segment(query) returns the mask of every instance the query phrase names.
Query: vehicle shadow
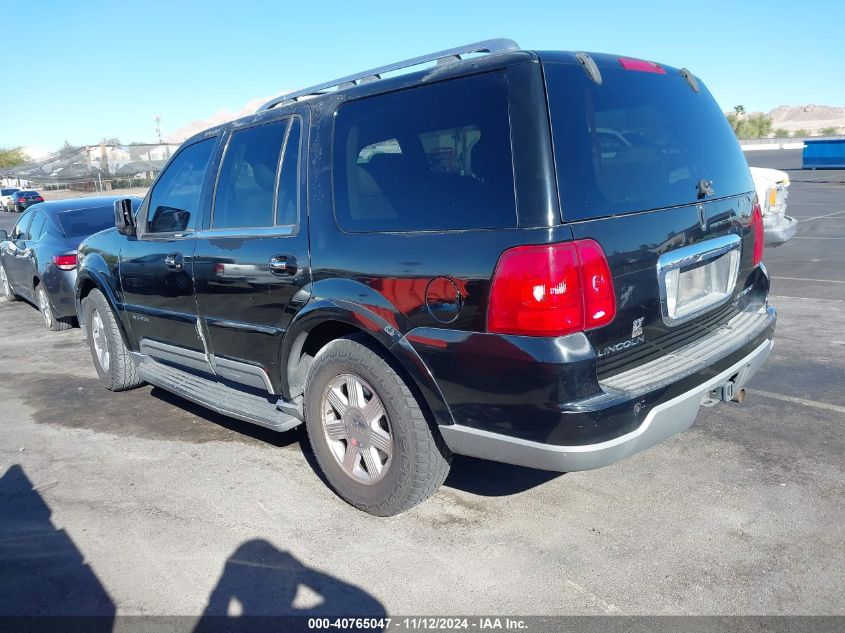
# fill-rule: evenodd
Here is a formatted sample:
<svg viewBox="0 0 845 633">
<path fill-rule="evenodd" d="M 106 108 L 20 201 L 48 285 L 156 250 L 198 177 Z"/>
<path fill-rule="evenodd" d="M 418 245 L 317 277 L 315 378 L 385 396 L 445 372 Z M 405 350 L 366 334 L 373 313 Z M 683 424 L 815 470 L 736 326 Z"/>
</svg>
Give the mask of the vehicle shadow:
<svg viewBox="0 0 845 633">
<path fill-rule="evenodd" d="M 309 626 L 308 618 L 337 617 L 383 618 L 386 614 L 384 606 L 363 589 L 305 565 L 292 555 L 261 539 L 253 539 L 241 544 L 226 562 L 221 577 L 209 597 L 208 603 L 193 633 L 216 633 L 220 631 L 301 631 L 314 630 Z"/>
<path fill-rule="evenodd" d="M 26 630 L 41 630 L 41 626 L 68 626 L 73 630 L 100 632 L 112 631 L 116 609 L 113 601 L 65 530 L 57 529 L 51 522 L 51 510 L 36 490 L 20 465 L 12 465 L 0 479 L 0 617 L 11 630 L 16 630 L 14 620 L 20 618 L 38 616 L 39 620 L 26 625 Z"/>
<path fill-rule="evenodd" d="M 444 483 L 445 486 L 482 496 L 495 497 L 509 496 L 521 493 L 544 484 L 565 474 L 565 473 L 546 471 L 458 455 L 454 455 L 450 472 Z"/>
</svg>

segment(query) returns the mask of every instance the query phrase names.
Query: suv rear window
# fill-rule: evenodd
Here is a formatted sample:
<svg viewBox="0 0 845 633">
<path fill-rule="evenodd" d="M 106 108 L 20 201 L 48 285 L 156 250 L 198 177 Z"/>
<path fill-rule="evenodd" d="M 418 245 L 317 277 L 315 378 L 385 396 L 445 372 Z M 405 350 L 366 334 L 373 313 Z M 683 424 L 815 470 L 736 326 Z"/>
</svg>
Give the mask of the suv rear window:
<svg viewBox="0 0 845 633">
<path fill-rule="evenodd" d="M 579 66 L 546 62 L 545 69 L 563 220 L 571 221 L 694 203 L 698 201 L 698 185 L 701 180 L 711 180 L 715 198 L 754 191 L 746 160 L 724 115 L 704 85 L 699 81 L 700 92 L 696 93 L 683 76 L 670 69 L 664 74 L 633 71 L 601 65 L 602 85 L 595 84 Z"/>
<path fill-rule="evenodd" d="M 336 215 L 339 226 L 347 232 L 426 231 L 515 227 L 516 221 L 506 78 L 502 72 L 468 77 L 353 101 L 340 107 L 336 121 L 333 150 L 333 169 Z"/>
</svg>

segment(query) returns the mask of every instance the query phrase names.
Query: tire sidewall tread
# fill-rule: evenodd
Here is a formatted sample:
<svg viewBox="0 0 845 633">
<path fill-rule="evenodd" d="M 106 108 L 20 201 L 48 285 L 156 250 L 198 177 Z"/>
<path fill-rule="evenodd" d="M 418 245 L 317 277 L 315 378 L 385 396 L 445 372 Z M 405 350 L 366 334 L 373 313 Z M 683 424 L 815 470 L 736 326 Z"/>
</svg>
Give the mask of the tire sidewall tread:
<svg viewBox="0 0 845 633">
<path fill-rule="evenodd" d="M 365 335 L 353 335 L 330 342 L 318 353 L 310 369 L 306 385 L 305 409 L 306 429 L 317 461 L 327 480 L 336 493 L 352 505 L 368 513 L 380 516 L 391 516 L 407 510 L 430 496 L 441 485 L 449 471 L 450 455 L 437 430 L 430 424 L 413 394 L 401 376 Z M 321 411 L 322 393 L 329 381 L 340 373 L 352 373 L 360 376 L 376 391 L 387 412 L 394 443 L 392 461 L 386 476 L 377 483 L 369 485 L 353 481 L 339 466 L 331 453 L 322 428 Z"/>
</svg>

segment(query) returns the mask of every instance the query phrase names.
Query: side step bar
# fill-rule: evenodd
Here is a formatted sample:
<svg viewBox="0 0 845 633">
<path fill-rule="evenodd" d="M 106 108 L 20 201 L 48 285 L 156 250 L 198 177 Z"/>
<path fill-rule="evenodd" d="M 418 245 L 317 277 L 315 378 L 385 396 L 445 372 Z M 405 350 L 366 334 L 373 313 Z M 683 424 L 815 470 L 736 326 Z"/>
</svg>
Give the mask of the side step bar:
<svg viewBox="0 0 845 633">
<path fill-rule="evenodd" d="M 280 432 L 288 431 L 300 424 L 301 420 L 277 409 L 277 396 L 263 396 L 242 391 L 212 379 L 203 377 L 159 362 L 148 356 L 135 353 L 131 357 L 138 367 L 139 375 L 147 382 L 216 412 Z"/>
</svg>

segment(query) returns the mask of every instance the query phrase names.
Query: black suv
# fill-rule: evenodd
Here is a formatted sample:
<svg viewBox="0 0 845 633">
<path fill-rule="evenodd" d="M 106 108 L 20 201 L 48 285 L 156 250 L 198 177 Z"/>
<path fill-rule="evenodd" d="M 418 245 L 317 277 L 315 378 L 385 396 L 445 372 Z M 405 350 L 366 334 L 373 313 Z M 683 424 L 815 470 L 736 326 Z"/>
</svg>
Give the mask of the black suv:
<svg viewBox="0 0 845 633">
<path fill-rule="evenodd" d="M 748 167 L 723 114 L 703 84 L 688 71 L 651 62 L 598 54 L 524 51 L 508 40 L 493 40 L 402 62 L 277 98 L 249 116 L 195 135 L 169 160 L 135 216 L 130 203 L 115 203 L 117 229 L 96 234 L 80 246 L 77 303 L 99 375 L 111 391 L 150 383 L 225 414 L 282 432 L 304 422 L 318 463 L 335 492 L 356 507 L 380 516 L 398 513 L 428 497 L 446 478 L 452 453 L 559 471 L 599 468 L 690 427 L 700 405 L 742 399 L 743 387 L 770 354 L 776 316 L 767 303 L 769 280 L 764 267 L 762 221 Z M 392 71 L 437 60 L 435 65 L 396 76 Z"/>
</svg>

